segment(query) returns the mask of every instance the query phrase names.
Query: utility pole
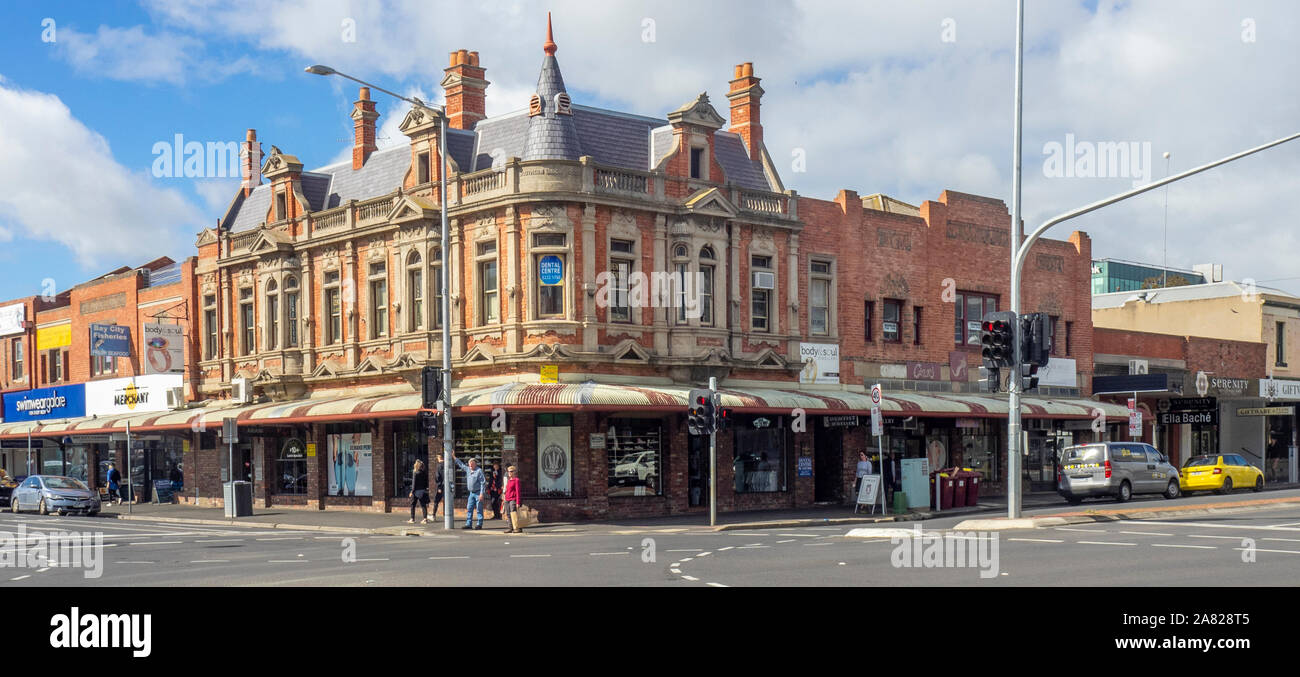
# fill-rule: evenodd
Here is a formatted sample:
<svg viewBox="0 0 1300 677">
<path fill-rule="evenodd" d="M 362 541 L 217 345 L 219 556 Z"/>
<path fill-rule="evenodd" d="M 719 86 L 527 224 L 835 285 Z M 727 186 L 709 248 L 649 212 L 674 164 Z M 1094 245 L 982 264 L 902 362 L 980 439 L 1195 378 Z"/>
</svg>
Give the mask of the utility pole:
<svg viewBox="0 0 1300 677">
<path fill-rule="evenodd" d="M 717 484 L 716 461 L 716 423 L 710 432 L 710 526 L 716 526 L 717 509 L 716 508 Z M 710 402 L 714 402 L 717 389 L 717 377 L 709 377 Z M 715 404 L 714 408 L 716 421 L 716 413 L 719 408 Z"/>
<path fill-rule="evenodd" d="M 1011 213 L 1010 252 L 1012 267 L 1010 281 L 1011 290 L 1010 309 L 1018 318 L 1020 311 L 1018 268 L 1015 264 L 1020 251 L 1023 235 L 1021 219 L 1023 61 L 1024 23 L 1024 0 L 1017 0 L 1013 135 L 1013 183 Z M 1010 518 L 1020 517 L 1021 505 L 1020 449 L 1021 443 L 1020 381 L 1019 377 L 1021 358 L 1019 341 L 1013 341 L 1011 372 L 1012 376 L 1008 388 L 1009 411 L 1008 424 L 1008 461 L 1007 465 L 1008 499 L 1008 513 Z"/>
</svg>

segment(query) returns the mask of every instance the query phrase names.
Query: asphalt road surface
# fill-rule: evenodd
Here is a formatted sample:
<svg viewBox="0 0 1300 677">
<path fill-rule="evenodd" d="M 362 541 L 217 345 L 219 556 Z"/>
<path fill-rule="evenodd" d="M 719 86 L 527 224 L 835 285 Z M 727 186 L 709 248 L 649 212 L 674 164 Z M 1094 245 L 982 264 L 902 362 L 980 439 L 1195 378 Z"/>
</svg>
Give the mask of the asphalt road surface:
<svg viewBox="0 0 1300 677">
<path fill-rule="evenodd" d="M 848 525 L 714 532 L 703 528 L 602 526 L 570 531 L 556 528 L 515 535 L 504 535 L 500 522 L 487 522 L 484 531 L 433 532 L 425 537 L 309 532 L 95 518 L 0 514 L 0 531 L 15 536 L 21 524 L 28 535 L 58 532 L 100 533 L 104 546 L 97 566 L 0 567 L 0 586 L 455 586 L 476 584 L 506 586 L 931 586 L 938 585 L 1181 586 L 1297 585 L 1300 562 L 1300 504 L 1283 507 L 1163 519 L 1138 520 L 977 534 L 951 531 L 961 517 L 867 527 L 893 530 L 878 538 L 850 538 Z M 1241 494 L 1230 497 L 1195 497 L 1190 503 L 1204 504 L 1255 497 Z M 1029 515 L 1061 510 L 1056 507 L 1026 511 Z"/>
</svg>

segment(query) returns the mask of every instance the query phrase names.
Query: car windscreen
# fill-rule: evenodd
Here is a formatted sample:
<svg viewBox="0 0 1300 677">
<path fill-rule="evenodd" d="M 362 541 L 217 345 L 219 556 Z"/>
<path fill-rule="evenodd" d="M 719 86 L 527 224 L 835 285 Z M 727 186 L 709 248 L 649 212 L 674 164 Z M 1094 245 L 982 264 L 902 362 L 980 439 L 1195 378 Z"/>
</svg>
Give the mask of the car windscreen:
<svg viewBox="0 0 1300 677">
<path fill-rule="evenodd" d="M 1184 467 L 1203 466 L 1213 466 L 1217 464 L 1217 456 L 1202 455 L 1204 456 L 1196 456 L 1189 459 L 1185 462 Z"/>
<path fill-rule="evenodd" d="M 76 479 L 61 476 L 59 477 L 48 477 L 44 478 L 44 483 L 47 488 L 54 489 L 62 489 L 85 490 L 86 486 Z"/>
<path fill-rule="evenodd" d="M 1063 463 L 1068 464 L 1083 464 L 1102 463 L 1104 460 L 1104 446 L 1100 445 L 1092 445 L 1094 446 L 1071 447 L 1064 450 L 1063 455 Z"/>
</svg>

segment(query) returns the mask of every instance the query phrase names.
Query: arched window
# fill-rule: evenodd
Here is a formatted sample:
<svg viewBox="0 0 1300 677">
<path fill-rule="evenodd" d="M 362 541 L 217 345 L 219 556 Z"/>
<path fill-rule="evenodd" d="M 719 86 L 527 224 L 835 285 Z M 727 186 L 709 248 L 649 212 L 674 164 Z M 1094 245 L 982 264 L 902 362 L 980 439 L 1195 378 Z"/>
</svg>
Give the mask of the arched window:
<svg viewBox="0 0 1300 677">
<path fill-rule="evenodd" d="M 277 282 L 272 278 L 266 285 L 266 350 L 275 350 L 279 348 L 280 306 L 280 299 Z"/>
<path fill-rule="evenodd" d="M 290 276 L 285 279 L 284 288 L 284 299 L 287 334 L 285 344 L 287 348 L 296 348 L 299 344 L 298 311 L 299 303 L 299 294 L 298 283 L 295 277 Z"/>
<path fill-rule="evenodd" d="M 406 267 L 407 271 L 408 321 L 408 331 L 417 331 L 424 329 L 423 304 L 423 289 L 424 279 L 421 265 L 422 259 L 418 251 L 413 251 L 408 257 Z"/>
</svg>

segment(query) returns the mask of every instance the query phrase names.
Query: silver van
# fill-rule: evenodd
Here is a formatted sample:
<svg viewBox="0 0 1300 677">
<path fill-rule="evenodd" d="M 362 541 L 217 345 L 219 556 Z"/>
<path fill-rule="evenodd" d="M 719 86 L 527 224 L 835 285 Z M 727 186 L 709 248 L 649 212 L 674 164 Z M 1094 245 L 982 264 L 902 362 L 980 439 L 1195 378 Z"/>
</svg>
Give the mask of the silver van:
<svg viewBox="0 0 1300 677">
<path fill-rule="evenodd" d="M 1172 500 L 1180 495 L 1178 470 L 1170 464 L 1167 457 L 1150 445 L 1139 442 L 1102 442 L 1068 447 L 1062 450 L 1058 476 L 1058 491 L 1071 505 L 1078 504 L 1083 498 L 1098 496 L 1111 496 L 1122 502 L 1129 500 L 1133 494 L 1159 493 Z"/>
</svg>

